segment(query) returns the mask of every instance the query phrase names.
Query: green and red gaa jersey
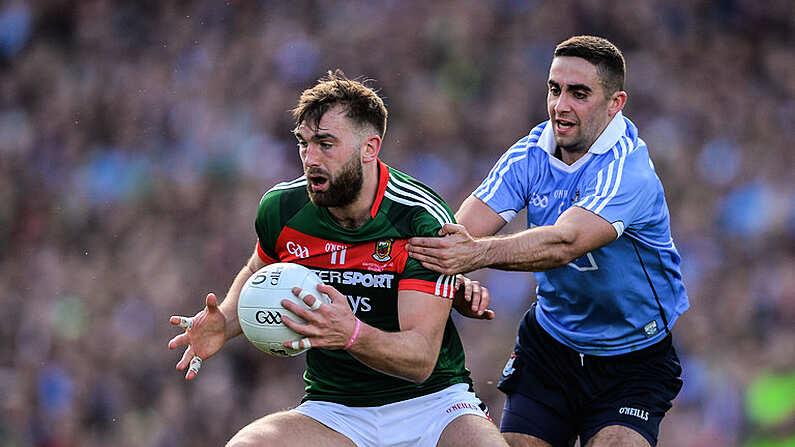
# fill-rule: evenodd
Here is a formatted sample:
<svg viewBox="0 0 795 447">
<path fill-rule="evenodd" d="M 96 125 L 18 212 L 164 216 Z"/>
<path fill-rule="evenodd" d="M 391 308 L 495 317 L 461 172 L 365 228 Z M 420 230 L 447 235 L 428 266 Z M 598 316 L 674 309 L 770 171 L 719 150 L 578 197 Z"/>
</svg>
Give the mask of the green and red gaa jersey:
<svg viewBox="0 0 795 447">
<path fill-rule="evenodd" d="M 437 236 L 442 224 L 455 221 L 450 208 L 435 192 L 415 179 L 386 165 L 379 160 L 379 187 L 371 211 L 371 219 L 356 230 L 343 228 L 332 219 L 327 209 L 315 206 L 309 199 L 304 175 L 294 181 L 277 184 L 264 195 L 260 203 L 255 225 L 258 237 L 258 254 L 265 263 L 290 262 L 302 264 L 314 270 L 325 283 L 334 287 L 347 297 L 352 310 L 361 321 L 384 331 L 400 331 L 398 316 L 398 294 L 400 290 L 414 290 L 436 295 L 436 300 L 453 298 L 455 278 L 430 271 L 408 255 L 405 246 L 410 236 Z M 431 377 L 420 385 L 379 372 L 358 361 L 346 351 L 312 348 L 307 353 L 307 367 L 304 375 L 306 395 L 303 400 L 323 400 L 353 406 L 378 406 L 435 392 L 457 383 L 472 383 L 465 365 L 464 352 L 452 319 L 448 318 L 437 363 Z"/>
</svg>

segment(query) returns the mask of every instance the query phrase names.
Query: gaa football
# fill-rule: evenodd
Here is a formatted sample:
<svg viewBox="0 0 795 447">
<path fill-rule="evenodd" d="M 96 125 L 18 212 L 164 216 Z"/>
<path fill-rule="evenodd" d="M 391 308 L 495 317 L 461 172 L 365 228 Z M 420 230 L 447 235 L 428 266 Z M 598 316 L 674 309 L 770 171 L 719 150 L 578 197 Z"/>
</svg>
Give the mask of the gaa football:
<svg viewBox="0 0 795 447">
<path fill-rule="evenodd" d="M 286 299 L 307 307 L 303 301 L 292 293 L 292 287 L 299 287 L 326 303 L 330 302 L 328 296 L 317 291 L 316 286 L 323 283 L 314 272 L 302 265 L 291 263 L 274 263 L 260 269 L 246 281 L 240 295 L 237 308 L 240 325 L 245 336 L 255 347 L 271 355 L 281 357 L 296 356 L 307 349 L 293 349 L 283 346 L 284 341 L 300 340 L 303 336 L 296 333 L 283 324 L 282 318 L 285 314 L 295 321 L 302 323 L 306 322 L 281 306 L 281 301 Z"/>
</svg>

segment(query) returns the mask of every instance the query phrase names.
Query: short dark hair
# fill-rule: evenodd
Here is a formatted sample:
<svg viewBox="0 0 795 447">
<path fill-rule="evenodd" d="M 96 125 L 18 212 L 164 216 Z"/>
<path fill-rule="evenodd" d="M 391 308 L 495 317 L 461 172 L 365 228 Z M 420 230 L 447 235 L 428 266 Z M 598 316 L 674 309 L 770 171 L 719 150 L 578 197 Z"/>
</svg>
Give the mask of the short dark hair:
<svg viewBox="0 0 795 447">
<path fill-rule="evenodd" d="M 586 60 L 597 68 L 597 73 L 607 96 L 624 89 L 626 66 L 623 54 L 616 46 L 606 39 L 594 36 L 582 35 L 572 37 L 558 44 L 554 53 L 554 57 L 563 56 L 579 57 Z"/>
<path fill-rule="evenodd" d="M 338 69 L 333 72 L 329 70 L 326 76 L 318 80 L 316 85 L 302 92 L 297 106 L 291 111 L 297 127 L 304 122 L 310 125 L 317 127 L 322 116 L 329 110 L 337 105 L 343 105 L 347 110 L 346 116 L 360 126 L 370 125 L 378 132 L 380 137 L 383 138 L 386 130 L 387 118 L 387 111 L 383 101 L 372 88 L 368 87 L 358 80 L 349 80 L 342 71 Z"/>
</svg>

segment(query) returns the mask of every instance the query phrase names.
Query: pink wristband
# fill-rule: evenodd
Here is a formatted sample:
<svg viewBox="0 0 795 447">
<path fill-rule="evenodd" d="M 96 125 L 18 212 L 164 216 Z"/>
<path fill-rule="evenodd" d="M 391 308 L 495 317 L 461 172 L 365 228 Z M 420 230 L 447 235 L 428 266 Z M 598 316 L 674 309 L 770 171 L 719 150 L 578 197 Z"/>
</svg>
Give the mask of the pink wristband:
<svg viewBox="0 0 795 447">
<path fill-rule="evenodd" d="M 355 324 L 354 329 L 351 336 L 349 340 L 343 349 L 347 350 L 353 345 L 358 337 L 361 327 L 361 321 L 357 318 L 355 316 Z"/>
</svg>

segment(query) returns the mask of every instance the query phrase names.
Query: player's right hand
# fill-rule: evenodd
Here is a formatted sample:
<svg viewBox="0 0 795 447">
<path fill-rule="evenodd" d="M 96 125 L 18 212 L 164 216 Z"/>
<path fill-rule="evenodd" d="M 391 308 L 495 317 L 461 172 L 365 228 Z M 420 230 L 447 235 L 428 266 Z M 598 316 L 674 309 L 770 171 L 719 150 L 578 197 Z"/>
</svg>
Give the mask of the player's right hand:
<svg viewBox="0 0 795 447">
<path fill-rule="evenodd" d="M 188 345 L 181 359 L 176 365 L 176 370 L 183 370 L 187 368 L 194 357 L 198 357 L 202 360 L 206 360 L 220 350 L 226 340 L 226 317 L 219 308 L 217 298 L 214 293 L 209 293 L 206 298 L 206 304 L 204 309 L 192 317 L 192 327 L 186 327 L 184 332 L 176 336 L 169 341 L 168 346 L 172 350 L 184 345 Z M 184 327 L 186 317 L 178 316 L 170 316 L 170 324 L 177 326 Z M 196 377 L 197 370 L 189 369 L 184 378 L 189 381 Z"/>
<path fill-rule="evenodd" d="M 307 347 L 307 341 L 311 347 L 322 347 L 328 349 L 344 349 L 354 330 L 356 318 L 345 296 L 332 286 L 320 284 L 315 287 L 319 293 L 325 293 L 329 298 L 329 303 L 316 304 L 318 299 L 307 289 L 308 293 L 302 294 L 302 289 L 296 286 L 291 290 L 295 296 L 301 298 L 306 306 L 300 305 L 290 300 L 281 300 L 281 306 L 306 322 L 300 323 L 283 314 L 282 321 L 285 326 L 304 337 L 297 346 L 292 346 L 290 340 L 284 343 L 285 347 L 291 347 L 295 349 L 303 349 Z"/>
</svg>

